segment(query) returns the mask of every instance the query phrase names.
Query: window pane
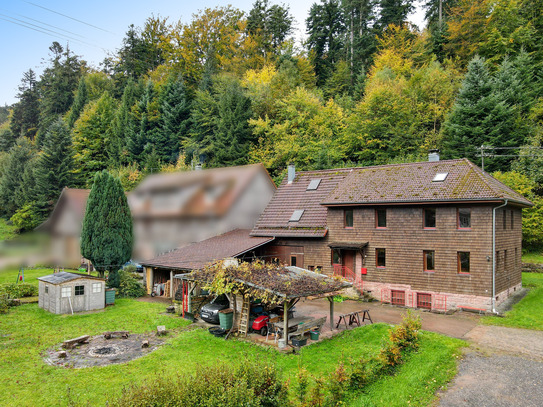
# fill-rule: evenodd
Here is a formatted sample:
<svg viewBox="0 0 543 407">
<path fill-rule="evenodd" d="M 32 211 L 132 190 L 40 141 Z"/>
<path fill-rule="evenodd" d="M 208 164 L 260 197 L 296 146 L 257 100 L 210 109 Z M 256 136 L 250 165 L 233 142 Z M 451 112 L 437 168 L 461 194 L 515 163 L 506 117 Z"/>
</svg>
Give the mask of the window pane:
<svg viewBox="0 0 543 407">
<path fill-rule="evenodd" d="M 427 228 L 435 228 L 436 226 L 436 210 L 434 209 L 429 208 L 424 210 L 424 227 Z"/>
<path fill-rule="evenodd" d="M 84 286 L 75 286 L 75 295 L 77 296 L 84 295 Z"/>
<path fill-rule="evenodd" d="M 471 209 L 469 208 L 459 208 L 458 211 L 458 220 L 459 228 L 471 228 Z"/>
<path fill-rule="evenodd" d="M 458 252 L 458 254 L 459 272 L 464 273 L 469 273 L 470 271 L 470 253 L 468 252 Z"/>
<path fill-rule="evenodd" d="M 425 262 L 424 267 L 426 271 L 433 271 L 435 270 L 434 259 L 435 255 L 435 251 L 424 251 L 424 260 Z"/>
<path fill-rule="evenodd" d="M 376 266 L 379 267 L 385 267 L 386 265 L 386 254 L 385 249 L 376 249 Z"/>
<path fill-rule="evenodd" d="M 333 249 L 332 252 L 332 263 L 335 264 L 341 264 L 341 254 L 339 250 L 337 249 Z"/>
<path fill-rule="evenodd" d="M 353 227 L 353 210 L 345 210 L 344 214 L 345 220 L 345 227 Z"/>
<path fill-rule="evenodd" d="M 101 291 L 101 283 L 93 283 L 93 293 L 100 293 Z"/>
<path fill-rule="evenodd" d="M 382 228 L 386 228 L 386 209 L 378 209 L 376 210 L 377 218 L 377 227 Z"/>
<path fill-rule="evenodd" d="M 64 297 L 71 297 L 71 287 L 62 287 L 61 290 L 61 296 Z"/>
<path fill-rule="evenodd" d="M 297 266 L 297 260 L 296 256 L 291 256 L 291 266 Z"/>
</svg>

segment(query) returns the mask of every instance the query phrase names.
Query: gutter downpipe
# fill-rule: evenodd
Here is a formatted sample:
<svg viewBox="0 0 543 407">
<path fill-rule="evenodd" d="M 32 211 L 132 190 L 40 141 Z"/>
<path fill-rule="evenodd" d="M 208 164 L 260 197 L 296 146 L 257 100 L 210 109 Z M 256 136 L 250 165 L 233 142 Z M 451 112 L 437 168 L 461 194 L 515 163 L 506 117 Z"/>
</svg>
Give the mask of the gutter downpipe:
<svg viewBox="0 0 543 407">
<path fill-rule="evenodd" d="M 492 219 L 493 217 L 492 240 L 492 260 L 493 258 L 492 265 L 492 312 L 497 314 L 495 307 L 495 303 L 496 293 L 495 291 L 496 267 L 496 211 L 498 209 L 504 207 L 508 205 L 508 199 L 505 199 L 505 202 L 501 205 L 493 208 L 493 214 Z"/>
</svg>

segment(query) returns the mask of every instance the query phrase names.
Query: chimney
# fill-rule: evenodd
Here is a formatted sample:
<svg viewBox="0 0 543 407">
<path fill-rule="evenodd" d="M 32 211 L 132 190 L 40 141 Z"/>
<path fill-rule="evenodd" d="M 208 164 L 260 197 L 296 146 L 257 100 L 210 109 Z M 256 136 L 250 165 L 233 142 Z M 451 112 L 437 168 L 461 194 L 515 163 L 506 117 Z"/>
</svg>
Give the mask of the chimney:
<svg viewBox="0 0 543 407">
<path fill-rule="evenodd" d="M 288 166 L 288 184 L 290 184 L 294 181 L 296 173 L 295 170 L 295 165 L 294 163 L 290 163 Z"/>
<path fill-rule="evenodd" d="M 202 165 L 203 164 L 200 163 L 196 164 L 194 170 L 197 171 L 201 171 L 202 169 Z"/>
<path fill-rule="evenodd" d="M 433 149 L 428 151 L 428 161 L 431 162 L 435 162 L 440 161 L 440 154 L 439 156 L 440 150 L 438 149 Z"/>
</svg>

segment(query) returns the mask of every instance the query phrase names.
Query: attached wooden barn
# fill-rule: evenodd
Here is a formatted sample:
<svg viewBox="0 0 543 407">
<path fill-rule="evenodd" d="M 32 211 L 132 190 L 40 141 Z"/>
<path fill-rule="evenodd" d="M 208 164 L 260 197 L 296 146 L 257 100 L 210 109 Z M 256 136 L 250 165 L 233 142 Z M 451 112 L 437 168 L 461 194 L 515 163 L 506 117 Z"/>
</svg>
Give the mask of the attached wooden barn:
<svg viewBox="0 0 543 407">
<path fill-rule="evenodd" d="M 56 314 L 64 314 L 101 309 L 105 308 L 105 279 L 83 274 L 64 272 L 59 272 L 38 278 L 39 282 L 39 307 Z"/>
</svg>

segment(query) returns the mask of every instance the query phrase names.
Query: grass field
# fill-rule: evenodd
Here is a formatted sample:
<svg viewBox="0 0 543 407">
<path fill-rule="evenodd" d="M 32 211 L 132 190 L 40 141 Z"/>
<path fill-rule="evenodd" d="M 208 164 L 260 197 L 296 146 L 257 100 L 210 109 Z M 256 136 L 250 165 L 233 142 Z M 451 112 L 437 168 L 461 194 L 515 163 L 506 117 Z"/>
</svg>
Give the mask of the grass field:
<svg viewBox="0 0 543 407">
<path fill-rule="evenodd" d="M 523 253 L 522 258 L 522 262 L 528 263 L 543 264 L 543 253 L 539 252 L 530 252 L 526 253 Z"/>
<path fill-rule="evenodd" d="M 522 282 L 524 288 L 530 288 L 528 294 L 518 303 L 513 306 L 512 310 L 507 312 L 504 318 L 491 316 L 485 317 L 481 319 L 482 323 L 492 325 L 497 325 L 520 328 L 543 330 L 543 274 L 539 273 L 522 273 Z"/>
<path fill-rule="evenodd" d="M 0 242 L 6 240 L 10 239 L 15 236 L 15 227 L 7 224 L 6 220 L 0 218 Z"/>
<path fill-rule="evenodd" d="M 164 305 L 124 299 L 116 301 L 116 305 L 100 312 L 71 315 L 54 315 L 38 308 L 35 303 L 12 308 L 8 314 L 0 316 L 0 383 L 0 405 L 40 406 L 67 405 L 73 402 L 94 405 L 104 405 L 108 397 L 119 393 L 123 386 L 153 379 L 157 375 L 173 375 L 190 373 L 196 365 L 211 365 L 221 361 L 241 363 L 249 359 L 276 363 L 284 378 L 292 381 L 300 365 L 306 368 L 312 375 L 327 376 L 335 369 L 339 361 L 374 355 L 378 352 L 389 329 L 389 325 L 377 324 L 351 330 L 339 336 L 302 349 L 301 355 L 284 355 L 272 350 L 241 341 L 215 338 L 204 330 L 173 333 L 166 344 L 148 356 L 120 365 L 72 370 L 48 365 L 43 362 L 41 352 L 69 338 L 87 334 L 94 335 L 109 330 L 125 329 L 137 334 L 155 330 L 157 325 L 164 325 L 171 330 L 187 325 L 187 321 L 177 317 L 163 314 Z M 396 377 L 386 377 L 372 385 L 361 399 L 354 401 L 355 405 L 367 405 L 368 394 L 372 394 L 371 405 L 406 405 L 408 399 L 415 405 L 425 405 L 434 398 L 435 390 L 446 383 L 454 373 L 456 352 L 464 342 L 429 333 L 423 333 L 420 351 L 409 356 L 407 363 L 401 366 Z M 396 401 L 391 403 L 392 394 Z"/>
<path fill-rule="evenodd" d="M 40 268 L 32 269 L 25 269 L 24 272 L 25 282 L 31 284 L 38 285 L 38 281 L 37 278 L 46 275 L 53 273 L 54 269 Z M 8 268 L 10 269 L 0 270 L 0 284 L 7 283 L 13 283 L 17 282 L 18 269 L 14 268 Z"/>
</svg>

